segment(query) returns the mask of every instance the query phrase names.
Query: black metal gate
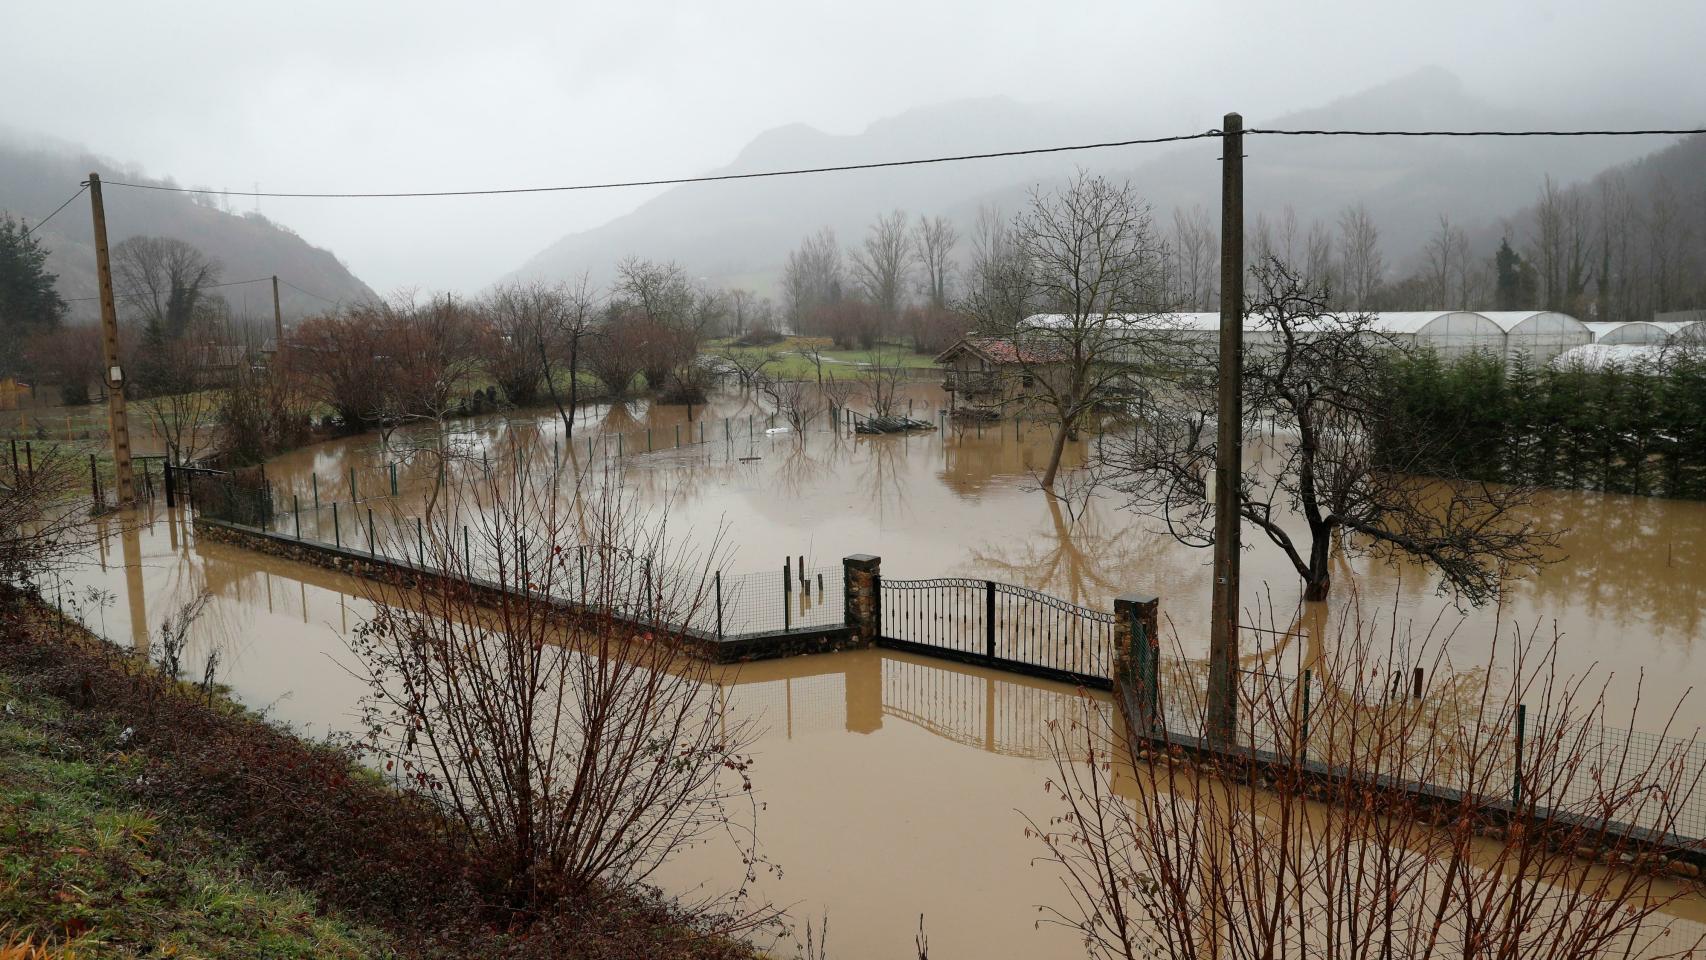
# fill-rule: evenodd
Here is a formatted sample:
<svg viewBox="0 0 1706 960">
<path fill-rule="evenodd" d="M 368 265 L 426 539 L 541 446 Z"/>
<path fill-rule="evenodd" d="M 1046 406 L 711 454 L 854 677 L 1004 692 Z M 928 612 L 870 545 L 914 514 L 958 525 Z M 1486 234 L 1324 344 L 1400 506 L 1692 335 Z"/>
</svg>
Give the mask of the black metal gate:
<svg viewBox="0 0 1706 960">
<path fill-rule="evenodd" d="M 879 580 L 879 634 L 882 645 L 963 662 L 980 664 L 1110 690 L 1115 618 L 1112 613 L 1091 609 L 1024 587 L 991 581 L 961 578 L 894 580 Z"/>
</svg>

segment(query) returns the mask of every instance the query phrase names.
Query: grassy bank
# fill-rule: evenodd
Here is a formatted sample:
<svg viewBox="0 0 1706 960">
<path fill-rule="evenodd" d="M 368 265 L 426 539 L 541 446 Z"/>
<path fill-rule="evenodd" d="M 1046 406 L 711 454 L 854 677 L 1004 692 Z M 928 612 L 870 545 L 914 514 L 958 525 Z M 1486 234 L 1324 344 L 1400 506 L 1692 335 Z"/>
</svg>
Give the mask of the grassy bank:
<svg viewBox="0 0 1706 960">
<path fill-rule="evenodd" d="M 388 956 L 409 957 L 728 958 L 750 956 L 744 947 L 704 934 L 704 924 L 639 895 L 613 894 L 593 903 L 562 902 L 525 917 L 496 907 L 483 870 L 437 811 L 398 793 L 341 749 L 306 742 L 217 696 L 173 680 L 22 597 L 0 597 L 0 946 L 26 938 L 80 958 L 156 956 L 304 957 Z"/>
</svg>

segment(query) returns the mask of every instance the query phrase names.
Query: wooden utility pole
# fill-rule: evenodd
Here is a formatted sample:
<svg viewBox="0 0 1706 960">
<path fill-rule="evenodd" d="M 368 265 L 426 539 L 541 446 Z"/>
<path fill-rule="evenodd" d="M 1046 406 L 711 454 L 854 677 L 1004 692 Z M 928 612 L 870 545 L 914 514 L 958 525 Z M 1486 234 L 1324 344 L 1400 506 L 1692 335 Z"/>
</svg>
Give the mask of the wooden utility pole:
<svg viewBox="0 0 1706 960">
<path fill-rule="evenodd" d="M 275 351 L 283 351 L 284 332 L 280 305 L 279 282 L 277 275 L 271 277 L 272 294 L 275 318 Z"/>
<path fill-rule="evenodd" d="M 88 184 L 90 194 L 102 324 L 102 342 L 108 400 L 109 426 L 114 461 L 117 501 L 120 507 L 129 506 L 135 499 L 128 421 L 124 392 L 125 374 L 120 361 L 116 312 L 101 184 L 98 174 L 90 173 Z"/>
<path fill-rule="evenodd" d="M 1229 744 L 1235 736 L 1239 637 L 1239 573 L 1241 546 L 1238 494 L 1242 469 L 1242 410 L 1241 377 L 1243 348 L 1243 237 L 1242 118 L 1238 113 L 1227 113 L 1223 122 L 1223 176 L 1221 290 L 1215 488 L 1215 528 L 1206 739 Z"/>
</svg>

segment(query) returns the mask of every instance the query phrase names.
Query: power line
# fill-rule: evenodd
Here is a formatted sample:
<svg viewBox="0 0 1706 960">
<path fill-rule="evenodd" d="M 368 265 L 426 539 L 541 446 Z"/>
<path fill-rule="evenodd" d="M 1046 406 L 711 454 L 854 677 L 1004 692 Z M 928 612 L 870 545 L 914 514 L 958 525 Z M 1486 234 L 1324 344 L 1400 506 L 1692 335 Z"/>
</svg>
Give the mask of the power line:
<svg viewBox="0 0 1706 960">
<path fill-rule="evenodd" d="M 258 278 L 209 284 L 198 289 L 208 289 L 240 285 L 261 282 L 270 282 L 271 276 Z M 114 299 L 139 299 L 148 296 L 147 294 L 117 294 Z M 69 298 L 64 302 L 79 302 L 97 300 L 98 296 Z"/>
<path fill-rule="evenodd" d="M 1593 137 L 1675 135 L 1682 136 L 1706 133 L 1706 128 L 1680 129 L 1578 130 L 1339 130 L 1315 129 L 1265 129 L 1253 128 L 1242 131 L 1247 135 L 1358 137 Z"/>
<path fill-rule="evenodd" d="M 401 192 L 277 192 L 235 191 L 104 181 L 105 185 L 174 192 L 274 198 L 402 198 L 494 195 L 580 191 L 650 186 L 663 186 L 855 171 L 1068 152 L 1186 141 L 1219 137 L 1220 131 L 1212 130 L 1199 133 L 1152 138 L 901 160 L 703 176 L 536 187 Z"/>
<path fill-rule="evenodd" d="M 281 276 L 278 281 L 300 293 L 304 294 L 335 306 L 341 304 L 342 300 L 335 300 L 302 288 L 286 279 Z"/>
<path fill-rule="evenodd" d="M 546 193 L 677 185 L 859 171 L 946 163 L 1181 142 L 1222 137 L 1222 131 L 1213 129 L 1197 133 L 1072 145 L 873 162 L 714 175 L 532 187 L 390 192 L 291 192 L 223 190 L 104 180 L 107 185 L 168 192 L 250 197 L 344 199 L 369 198 L 418 198 Z M 1599 130 L 1346 130 L 1256 128 L 1243 131 L 1245 135 L 1348 137 L 1595 137 L 1618 136 L 1682 136 L 1706 133 L 1706 128 Z"/>
<path fill-rule="evenodd" d="M 70 197 L 46 217 L 39 221 L 32 227 L 24 231 L 23 236 L 25 239 L 50 221 L 67 206 L 88 189 L 86 183 Z"/>
</svg>

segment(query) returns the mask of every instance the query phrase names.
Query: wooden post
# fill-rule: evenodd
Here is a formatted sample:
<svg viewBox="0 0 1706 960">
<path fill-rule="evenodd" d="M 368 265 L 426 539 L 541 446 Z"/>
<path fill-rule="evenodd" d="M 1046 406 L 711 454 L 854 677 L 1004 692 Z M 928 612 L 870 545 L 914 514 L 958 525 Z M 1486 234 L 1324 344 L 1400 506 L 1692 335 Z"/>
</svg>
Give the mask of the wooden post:
<svg viewBox="0 0 1706 960">
<path fill-rule="evenodd" d="M 280 305 L 279 278 L 274 274 L 271 278 L 272 294 L 275 318 L 275 355 L 284 349 L 284 332 L 282 322 L 282 314 Z"/>
<path fill-rule="evenodd" d="M 1238 513 L 1238 488 L 1241 481 L 1242 407 L 1241 391 L 1243 312 L 1242 118 L 1238 113 L 1227 113 L 1223 121 L 1222 170 L 1223 177 L 1221 290 L 1215 490 L 1215 525 L 1206 739 L 1227 745 L 1234 740 L 1236 728 L 1236 674 L 1239 644 L 1240 524 Z"/>
<path fill-rule="evenodd" d="M 98 174 L 90 173 L 89 184 L 102 323 L 102 344 L 108 400 L 109 430 L 115 466 L 118 501 L 120 507 L 129 505 L 135 498 L 124 384 L 125 378 L 119 354 L 117 320 L 101 183 Z"/>
</svg>

